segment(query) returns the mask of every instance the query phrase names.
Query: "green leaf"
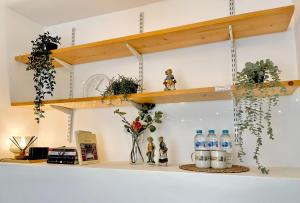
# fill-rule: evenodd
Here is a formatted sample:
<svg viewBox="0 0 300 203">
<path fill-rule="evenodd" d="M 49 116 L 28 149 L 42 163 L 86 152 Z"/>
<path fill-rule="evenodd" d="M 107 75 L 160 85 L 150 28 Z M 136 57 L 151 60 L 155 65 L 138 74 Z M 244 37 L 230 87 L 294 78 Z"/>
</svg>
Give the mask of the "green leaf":
<svg viewBox="0 0 300 203">
<path fill-rule="evenodd" d="M 162 122 L 161 120 L 157 119 L 154 121 L 159 124 L 163 123 Z"/>
<path fill-rule="evenodd" d="M 150 125 L 149 128 L 150 132 L 152 132 L 152 133 L 156 131 L 156 127 L 152 125 Z"/>
<path fill-rule="evenodd" d="M 125 112 L 120 112 L 119 109 L 118 109 L 114 111 L 115 114 L 124 115 L 127 113 Z"/>
<path fill-rule="evenodd" d="M 152 117 L 149 115 L 148 114 L 145 120 L 145 122 L 149 123 L 152 122 L 153 118 L 152 120 Z"/>
</svg>

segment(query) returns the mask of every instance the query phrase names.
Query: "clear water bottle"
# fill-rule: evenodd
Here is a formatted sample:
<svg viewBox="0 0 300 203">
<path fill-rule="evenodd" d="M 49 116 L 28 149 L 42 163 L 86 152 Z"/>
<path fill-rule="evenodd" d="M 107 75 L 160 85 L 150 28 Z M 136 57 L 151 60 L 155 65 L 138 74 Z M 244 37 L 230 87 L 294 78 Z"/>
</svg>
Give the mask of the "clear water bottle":
<svg viewBox="0 0 300 203">
<path fill-rule="evenodd" d="M 230 153 L 232 150 L 232 145 L 231 138 L 229 134 L 229 130 L 224 130 L 223 129 L 222 134 L 220 137 L 220 148 L 225 151 Z"/>
<path fill-rule="evenodd" d="M 232 143 L 230 135 L 228 130 L 224 130 L 223 129 L 222 134 L 220 137 L 220 146 L 222 150 L 226 151 L 226 166 L 227 168 L 231 168 L 232 166 Z"/>
<path fill-rule="evenodd" d="M 208 136 L 207 137 L 208 145 L 208 149 L 211 150 L 217 150 L 219 147 L 217 135 L 215 134 L 215 130 L 209 130 Z"/>
<path fill-rule="evenodd" d="M 207 143 L 205 135 L 204 135 L 202 130 L 197 130 L 196 133 L 195 137 L 194 137 L 195 151 L 200 150 L 202 150 L 206 149 L 207 145 Z"/>
</svg>

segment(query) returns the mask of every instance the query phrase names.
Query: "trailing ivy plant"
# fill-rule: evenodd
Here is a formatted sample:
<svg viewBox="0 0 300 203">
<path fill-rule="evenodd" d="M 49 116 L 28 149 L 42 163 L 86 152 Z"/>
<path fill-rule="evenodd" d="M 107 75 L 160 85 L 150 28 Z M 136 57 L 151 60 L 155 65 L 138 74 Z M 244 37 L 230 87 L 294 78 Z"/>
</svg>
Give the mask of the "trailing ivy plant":
<svg viewBox="0 0 300 203">
<path fill-rule="evenodd" d="M 119 75 L 118 78 L 112 78 L 108 87 L 107 86 L 102 96 L 102 102 L 107 99 L 108 96 L 117 95 L 123 95 L 124 97 L 124 99 L 126 99 L 128 94 L 132 94 L 137 93 L 137 92 L 139 88 L 140 87 L 139 82 L 137 79 L 128 77 L 121 75 Z"/>
<path fill-rule="evenodd" d="M 269 139 L 274 140 L 274 134 L 272 124 L 272 109 L 278 105 L 280 92 L 286 92 L 286 88 L 281 85 L 279 76 L 281 71 L 279 69 L 270 59 L 257 61 L 256 63 L 247 62 L 243 70 L 237 74 L 237 78 L 236 87 L 237 91 L 236 95 L 238 104 L 239 128 L 241 135 L 241 147 L 238 156 L 242 162 L 242 156 L 245 155 L 242 136 L 247 131 L 256 137 L 256 146 L 253 158 L 255 160 L 259 170 L 264 174 L 269 174 L 269 169 L 262 165 L 259 159 L 260 149 L 263 144 L 263 135 L 264 131 L 268 135 Z"/>
<path fill-rule="evenodd" d="M 32 45 L 33 45 L 31 55 L 29 58 L 29 62 L 26 70 L 28 71 L 32 70 L 34 73 L 33 78 L 34 86 L 36 93 L 34 104 L 35 104 L 34 111 L 35 116 L 35 120 L 39 123 L 41 118 L 44 118 L 43 101 L 46 95 L 53 95 L 54 88 L 56 84 L 55 80 L 55 76 L 56 72 L 52 63 L 53 59 L 50 55 L 53 53 L 47 48 L 50 44 L 60 44 L 60 37 L 56 36 L 57 37 L 52 37 L 49 32 L 44 32 L 46 33 L 40 35 L 35 41 L 31 41 Z"/>
</svg>

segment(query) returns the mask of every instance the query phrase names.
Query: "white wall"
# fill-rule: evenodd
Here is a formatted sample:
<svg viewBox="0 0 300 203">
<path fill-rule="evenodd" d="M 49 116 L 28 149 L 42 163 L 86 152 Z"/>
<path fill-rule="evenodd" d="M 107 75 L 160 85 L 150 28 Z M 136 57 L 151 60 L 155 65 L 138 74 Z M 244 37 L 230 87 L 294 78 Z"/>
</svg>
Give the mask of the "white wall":
<svg viewBox="0 0 300 203">
<path fill-rule="evenodd" d="M 8 138 L 12 136 L 29 136 L 33 135 L 37 136 L 38 132 L 37 125 L 34 123 L 32 111 L 13 108 L 10 107 L 9 76 L 11 76 L 10 84 L 13 95 L 17 96 L 19 92 L 22 92 L 22 89 L 18 89 L 19 85 L 26 83 L 30 83 L 29 76 L 31 74 L 19 74 L 24 67 L 22 66 L 15 67 L 14 57 L 17 53 L 17 47 L 22 51 L 28 51 L 29 46 L 24 45 L 31 40 L 36 34 L 42 31 L 42 27 L 7 9 L 0 2 L 0 45 L 1 49 L 0 60 L 0 133 L 0 158 L 13 156 L 8 150 L 10 143 Z M 30 84 L 28 84 L 29 88 Z"/>
<path fill-rule="evenodd" d="M 71 27 L 77 27 L 76 44 L 80 44 L 138 33 L 138 16 L 140 11 L 145 11 L 145 31 L 149 31 L 221 17 L 228 16 L 228 1 L 210 0 L 169 0 L 142 7 L 81 20 L 45 28 L 53 33 L 62 36 L 62 46 L 71 46 Z M 168 67 L 172 67 L 178 82 L 178 89 L 206 86 L 226 85 L 230 83 L 231 78 L 230 57 L 230 46 L 229 42 L 218 43 L 151 54 L 145 56 L 145 91 L 159 90 L 163 89 L 164 70 Z M 226 127 L 232 131 L 232 101 L 219 101 L 217 102 L 204 102 L 188 104 L 160 105 L 156 109 L 164 110 L 168 117 L 153 136 L 165 136 L 170 150 L 169 156 L 171 161 L 176 163 L 189 162 L 190 154 L 193 150 L 193 138 L 196 128 L 214 128 L 219 132 Z M 282 79 L 298 79 L 296 52 L 294 30 L 293 26 L 286 32 L 239 40 L 237 44 L 238 48 L 238 67 L 242 70 L 244 62 L 267 58 L 271 58 L 283 70 Z M 75 130 L 87 130 L 95 132 L 98 136 L 101 150 L 101 159 L 109 161 L 123 161 L 129 159 L 130 136 L 125 133 L 118 117 L 113 114 L 114 109 L 108 108 L 106 109 L 78 110 L 75 114 Z M 297 119 L 300 112 L 300 105 L 295 100 L 300 96 L 297 94 L 292 97 L 286 97 L 282 99 L 281 114 L 276 109 L 274 119 L 276 140 L 265 142 L 262 161 L 268 165 L 277 166 L 300 166 L 296 155 L 300 153 L 298 145 L 300 138 L 294 134 L 300 130 L 297 124 Z M 137 62 L 134 57 L 124 58 L 75 66 L 75 97 L 82 97 L 82 84 L 91 74 L 102 73 L 111 77 L 120 74 L 136 77 L 138 76 Z M 56 111 L 48 111 L 45 119 L 41 124 L 39 129 L 40 145 L 60 146 L 65 145 L 75 146 L 74 141 L 71 145 L 66 142 L 67 124 L 67 117 Z M 243 0 L 237 1 L 236 13 L 240 13 L 292 4 L 291 0 Z M 246 148 L 248 155 L 246 159 L 246 164 L 255 164 L 252 160 L 252 152 L 254 148 L 254 140 L 249 135 Z M 57 86 L 60 93 L 56 97 L 67 95 L 67 86 L 61 83 Z M 121 108 L 133 117 L 136 112 L 132 107 Z M 20 99 L 25 92 L 16 91 Z M 17 98 L 16 94 L 11 97 Z"/>
</svg>

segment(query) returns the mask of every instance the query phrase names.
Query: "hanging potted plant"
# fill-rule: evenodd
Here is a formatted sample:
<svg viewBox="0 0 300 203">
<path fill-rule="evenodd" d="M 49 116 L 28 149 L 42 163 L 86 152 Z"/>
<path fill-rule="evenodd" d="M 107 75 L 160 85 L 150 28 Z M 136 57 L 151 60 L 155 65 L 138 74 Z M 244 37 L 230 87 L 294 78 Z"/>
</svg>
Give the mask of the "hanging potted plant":
<svg viewBox="0 0 300 203">
<path fill-rule="evenodd" d="M 152 133 L 156 131 L 157 127 L 156 128 L 156 124 L 161 124 L 162 122 L 163 113 L 161 111 L 157 111 L 153 113 L 151 111 L 155 106 L 155 104 L 135 104 L 133 105 L 139 109 L 138 116 L 132 121 L 131 122 L 127 120 L 125 116 L 127 112 L 122 112 L 118 109 L 114 111 L 114 113 L 120 116 L 124 125 L 124 127 L 129 134 L 131 135 L 132 139 L 132 145 L 130 155 L 130 160 L 132 164 L 141 163 L 145 162 L 144 161 L 142 151 L 140 147 L 140 143 L 142 135 L 148 130 Z"/>
<path fill-rule="evenodd" d="M 29 58 L 29 62 L 26 70 L 28 71 L 32 70 L 34 73 L 33 78 L 34 86 L 36 93 L 34 104 L 35 104 L 34 111 L 36 121 L 39 123 L 41 118 L 44 118 L 43 101 L 46 95 L 50 95 L 53 96 L 53 93 L 56 82 L 55 81 L 55 76 L 56 72 L 52 63 L 54 59 L 50 57 L 52 53 L 51 50 L 57 48 L 57 45 L 60 44 L 60 37 L 56 36 L 57 37 L 52 37 L 49 32 L 45 32 L 45 33 L 41 35 L 34 41 L 32 41 L 32 46 L 33 44 L 31 55 Z"/>
<path fill-rule="evenodd" d="M 269 170 L 261 164 L 259 159 L 260 149 L 263 143 L 263 133 L 266 133 L 271 140 L 275 139 L 272 124 L 272 109 L 278 105 L 280 92 L 285 92 L 286 88 L 281 85 L 279 76 L 281 71 L 279 69 L 270 59 L 257 61 L 256 63 L 247 62 L 243 70 L 237 74 L 236 91 L 236 96 L 238 107 L 239 124 L 241 148 L 238 154 L 240 161 L 245 154 L 243 147 L 243 141 L 242 137 L 247 131 L 256 137 L 256 146 L 253 158 L 254 158 L 259 170 L 264 174 L 268 174 Z"/>
</svg>

